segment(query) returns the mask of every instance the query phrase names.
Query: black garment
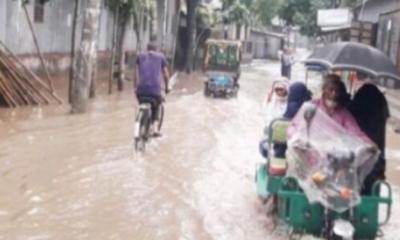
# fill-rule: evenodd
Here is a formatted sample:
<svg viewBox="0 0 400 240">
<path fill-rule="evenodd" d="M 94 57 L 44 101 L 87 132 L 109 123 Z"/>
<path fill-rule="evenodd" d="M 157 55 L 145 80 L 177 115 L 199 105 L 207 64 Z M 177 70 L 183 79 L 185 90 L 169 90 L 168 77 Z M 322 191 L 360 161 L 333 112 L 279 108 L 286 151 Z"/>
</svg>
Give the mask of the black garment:
<svg viewBox="0 0 400 240">
<path fill-rule="evenodd" d="M 281 76 L 283 77 L 287 77 L 285 78 L 291 79 L 291 65 L 286 65 L 282 64 L 281 67 Z"/>
<path fill-rule="evenodd" d="M 304 103 L 305 102 L 311 100 L 311 93 L 307 88 L 305 84 L 301 82 L 294 82 L 294 83 L 290 85 L 289 89 L 288 100 L 286 111 L 284 114 L 284 118 L 285 118 L 289 121 L 291 121 L 295 116 L 298 112 Z M 286 158 L 287 143 L 282 143 L 284 144 L 276 144 L 274 145 L 274 149 L 275 157 L 284 158 Z"/>
<path fill-rule="evenodd" d="M 284 117 L 290 120 L 292 120 L 300 109 L 304 102 L 311 100 L 311 93 L 307 88 L 305 84 L 301 82 L 294 82 L 294 83 L 290 85 L 289 90 L 288 98 L 288 102 L 286 110 L 284 114 Z"/>
<path fill-rule="evenodd" d="M 157 120 L 158 120 L 160 106 L 163 101 L 163 97 L 158 95 L 146 95 L 140 94 L 142 95 L 137 95 L 137 98 L 140 104 L 143 103 L 149 103 L 151 104 L 152 118 L 152 123 L 153 123 Z"/>
<path fill-rule="evenodd" d="M 371 192 L 371 187 L 376 180 L 385 178 L 385 169 L 386 167 L 385 150 L 386 126 L 387 120 L 390 116 L 388 104 L 386 99 L 382 92 L 374 85 L 370 84 L 366 84 L 358 90 L 350 104 L 349 109 L 357 121 L 360 127 L 366 134 L 378 147 L 381 152 L 381 154 L 373 170 L 367 177 L 364 184 L 363 193 L 368 194 Z"/>
<path fill-rule="evenodd" d="M 291 79 L 291 71 L 292 65 L 291 60 L 291 56 L 283 54 L 281 57 L 281 76 L 285 77 L 289 79 Z"/>
</svg>

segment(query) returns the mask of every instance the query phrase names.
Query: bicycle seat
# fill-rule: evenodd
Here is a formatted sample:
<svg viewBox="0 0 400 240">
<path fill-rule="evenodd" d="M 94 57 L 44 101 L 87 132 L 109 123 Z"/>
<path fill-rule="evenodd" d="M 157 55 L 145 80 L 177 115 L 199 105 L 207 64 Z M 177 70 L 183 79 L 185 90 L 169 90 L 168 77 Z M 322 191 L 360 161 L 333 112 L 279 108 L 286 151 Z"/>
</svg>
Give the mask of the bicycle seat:
<svg viewBox="0 0 400 240">
<path fill-rule="evenodd" d="M 139 99 L 140 105 L 145 104 L 150 104 L 152 106 L 156 106 L 160 103 L 159 102 L 157 99 L 149 97 L 140 97 Z"/>
<path fill-rule="evenodd" d="M 142 102 L 141 104 L 140 102 L 139 109 L 151 109 L 152 105 L 151 104 L 146 102 Z"/>
</svg>

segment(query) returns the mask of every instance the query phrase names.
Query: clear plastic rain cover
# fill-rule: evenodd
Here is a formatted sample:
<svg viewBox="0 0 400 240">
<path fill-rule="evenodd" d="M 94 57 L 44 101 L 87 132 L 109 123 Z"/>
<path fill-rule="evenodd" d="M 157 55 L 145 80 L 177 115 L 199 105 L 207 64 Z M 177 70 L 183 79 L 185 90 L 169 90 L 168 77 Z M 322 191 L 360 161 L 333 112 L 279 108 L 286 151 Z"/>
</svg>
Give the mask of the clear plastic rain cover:
<svg viewBox="0 0 400 240">
<path fill-rule="evenodd" d="M 344 128 L 327 115 L 326 113 L 311 103 L 307 103 L 302 108 L 297 116 L 300 120 L 288 143 L 288 150 L 287 155 L 289 168 L 288 169 L 288 175 L 297 179 L 301 188 L 303 189 L 310 203 L 318 202 L 328 208 L 338 212 L 342 212 L 359 204 L 361 199 L 360 192 L 364 179 L 372 169 L 379 156 L 379 151 L 359 137 L 351 134 Z"/>
</svg>

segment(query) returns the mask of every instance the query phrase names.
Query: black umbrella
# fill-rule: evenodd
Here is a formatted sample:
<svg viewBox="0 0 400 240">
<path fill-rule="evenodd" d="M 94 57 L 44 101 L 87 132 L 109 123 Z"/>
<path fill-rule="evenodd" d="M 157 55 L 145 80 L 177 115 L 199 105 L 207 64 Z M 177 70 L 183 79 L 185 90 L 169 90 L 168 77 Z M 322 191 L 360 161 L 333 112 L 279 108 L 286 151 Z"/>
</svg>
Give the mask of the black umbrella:
<svg viewBox="0 0 400 240">
<path fill-rule="evenodd" d="M 352 42 L 339 42 L 326 45 L 327 46 L 316 48 L 305 62 L 307 65 L 314 64 L 321 65 L 332 70 L 345 70 L 360 71 L 370 75 L 376 78 L 389 78 L 400 81 L 400 76 L 396 67 L 393 63 L 384 53 L 377 49 L 364 44 Z"/>
</svg>

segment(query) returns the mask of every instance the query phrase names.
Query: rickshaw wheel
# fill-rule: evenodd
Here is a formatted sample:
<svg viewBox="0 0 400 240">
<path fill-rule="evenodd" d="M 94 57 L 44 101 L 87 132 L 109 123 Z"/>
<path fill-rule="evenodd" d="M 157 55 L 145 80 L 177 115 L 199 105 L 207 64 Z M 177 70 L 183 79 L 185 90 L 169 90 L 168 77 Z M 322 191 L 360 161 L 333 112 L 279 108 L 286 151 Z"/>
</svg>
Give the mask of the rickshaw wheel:
<svg viewBox="0 0 400 240">
<path fill-rule="evenodd" d="M 294 232 L 293 228 L 291 231 L 290 229 L 288 240 L 301 240 L 303 236 L 303 234 L 301 234 Z"/>
<path fill-rule="evenodd" d="M 238 90 L 236 87 L 235 89 L 232 93 L 232 97 L 237 98 L 238 96 Z"/>
</svg>

